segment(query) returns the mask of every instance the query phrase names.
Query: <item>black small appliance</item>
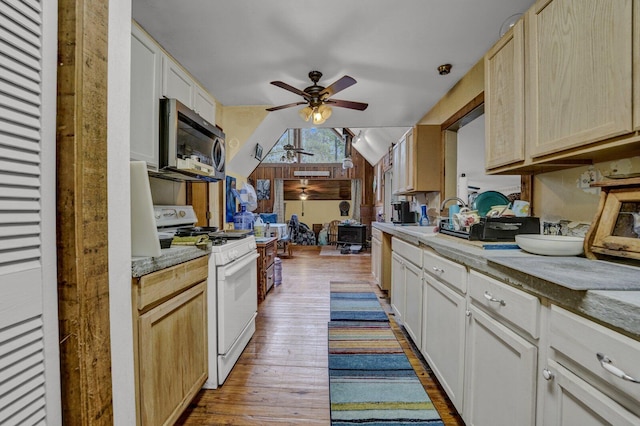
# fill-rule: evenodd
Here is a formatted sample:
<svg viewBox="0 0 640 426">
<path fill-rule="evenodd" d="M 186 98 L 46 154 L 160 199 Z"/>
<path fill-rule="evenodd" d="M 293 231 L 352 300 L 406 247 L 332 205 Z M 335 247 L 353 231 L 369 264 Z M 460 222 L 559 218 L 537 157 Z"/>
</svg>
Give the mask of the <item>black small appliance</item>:
<svg viewBox="0 0 640 426">
<path fill-rule="evenodd" d="M 392 222 L 399 224 L 408 224 L 417 222 L 417 213 L 410 210 L 410 201 L 396 201 L 392 203 Z"/>
</svg>

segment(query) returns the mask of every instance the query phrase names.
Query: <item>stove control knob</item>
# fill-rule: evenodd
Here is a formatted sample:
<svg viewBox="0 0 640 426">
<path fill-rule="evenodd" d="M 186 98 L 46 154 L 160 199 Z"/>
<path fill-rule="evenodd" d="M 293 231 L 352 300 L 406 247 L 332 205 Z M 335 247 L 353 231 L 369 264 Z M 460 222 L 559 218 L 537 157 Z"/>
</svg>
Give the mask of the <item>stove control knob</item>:
<svg viewBox="0 0 640 426">
<path fill-rule="evenodd" d="M 178 212 L 178 216 L 182 217 L 181 218 L 186 216 L 186 212 L 183 210 L 181 210 Z"/>
</svg>

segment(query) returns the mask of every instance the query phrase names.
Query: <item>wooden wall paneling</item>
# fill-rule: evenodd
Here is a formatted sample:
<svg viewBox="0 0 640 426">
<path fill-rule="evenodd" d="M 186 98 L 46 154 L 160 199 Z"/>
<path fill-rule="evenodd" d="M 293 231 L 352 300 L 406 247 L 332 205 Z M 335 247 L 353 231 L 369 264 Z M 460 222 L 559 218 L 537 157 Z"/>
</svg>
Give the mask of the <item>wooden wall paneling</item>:
<svg viewBox="0 0 640 426">
<path fill-rule="evenodd" d="M 62 411 L 63 423 L 67 425 L 112 425 L 113 421 L 109 301 L 107 179 L 107 84 L 108 2 L 65 0 L 58 0 L 58 15 L 57 140 L 57 247 Z"/>
<path fill-rule="evenodd" d="M 186 189 L 187 190 L 186 197 L 187 203 L 193 206 L 198 220 L 195 226 L 209 226 L 209 219 L 211 215 L 209 203 L 209 182 L 187 182 Z"/>
</svg>

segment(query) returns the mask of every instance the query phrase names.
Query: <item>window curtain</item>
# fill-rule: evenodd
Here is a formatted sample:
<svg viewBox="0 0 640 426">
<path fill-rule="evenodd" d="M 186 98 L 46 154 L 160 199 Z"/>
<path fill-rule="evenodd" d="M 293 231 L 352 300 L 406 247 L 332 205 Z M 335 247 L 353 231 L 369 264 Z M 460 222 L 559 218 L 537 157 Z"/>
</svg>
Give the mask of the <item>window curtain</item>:
<svg viewBox="0 0 640 426">
<path fill-rule="evenodd" d="M 273 213 L 276 213 L 278 218 L 278 223 L 285 223 L 286 221 L 284 216 L 285 212 L 284 201 L 283 179 L 274 179 L 274 196 Z"/>
<path fill-rule="evenodd" d="M 352 218 L 356 220 L 360 221 L 360 206 L 362 202 L 362 183 L 360 179 L 352 179 L 351 184 L 351 204 L 353 208 Z"/>
</svg>

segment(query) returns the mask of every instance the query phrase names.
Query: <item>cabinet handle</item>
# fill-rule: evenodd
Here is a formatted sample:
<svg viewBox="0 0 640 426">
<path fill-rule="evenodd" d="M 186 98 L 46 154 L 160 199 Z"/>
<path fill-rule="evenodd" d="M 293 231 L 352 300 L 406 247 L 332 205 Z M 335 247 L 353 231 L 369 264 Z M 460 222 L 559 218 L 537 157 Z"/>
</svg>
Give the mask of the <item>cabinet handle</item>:
<svg viewBox="0 0 640 426">
<path fill-rule="evenodd" d="M 471 315 L 471 311 L 468 309 L 466 310 L 465 311 L 465 315 L 468 317 L 472 316 Z"/>
<path fill-rule="evenodd" d="M 491 302 L 495 302 L 500 304 L 501 306 L 505 306 L 506 304 L 506 302 L 504 300 L 498 299 L 494 297 L 487 291 L 485 291 L 484 294 L 485 299 Z"/>
<path fill-rule="evenodd" d="M 636 383 L 640 383 L 640 379 L 637 379 L 628 375 L 622 370 L 612 365 L 612 360 L 606 355 L 601 353 L 597 353 L 596 356 L 602 367 L 608 372 L 624 380 Z"/>
<path fill-rule="evenodd" d="M 553 379 L 555 376 L 553 372 L 546 368 L 544 368 L 542 372 L 544 379 L 548 381 Z"/>
<path fill-rule="evenodd" d="M 433 271 L 437 273 L 440 273 L 441 274 L 445 272 L 444 269 L 436 267 L 432 267 Z"/>
</svg>

